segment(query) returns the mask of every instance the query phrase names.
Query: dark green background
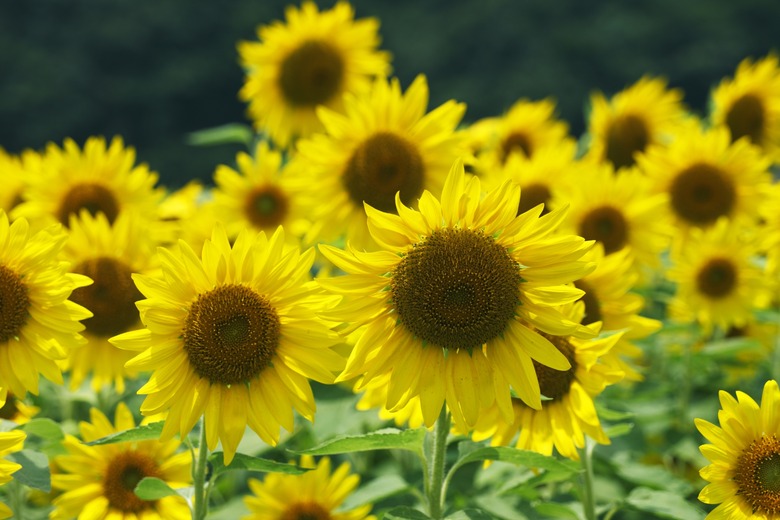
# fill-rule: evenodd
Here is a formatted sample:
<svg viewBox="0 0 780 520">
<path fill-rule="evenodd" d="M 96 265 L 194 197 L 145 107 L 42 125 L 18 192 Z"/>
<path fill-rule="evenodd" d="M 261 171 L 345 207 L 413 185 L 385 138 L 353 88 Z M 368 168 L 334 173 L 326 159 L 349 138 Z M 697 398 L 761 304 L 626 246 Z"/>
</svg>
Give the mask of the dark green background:
<svg viewBox="0 0 780 520">
<path fill-rule="evenodd" d="M 184 143 L 187 132 L 232 122 L 245 122 L 245 106 L 236 98 L 244 76 L 237 62 L 236 41 L 255 38 L 254 27 L 283 17 L 286 2 L 253 0 L 219 2 L 175 0 L 1 0 L 0 13 L 0 146 L 14 153 L 71 137 L 81 143 L 90 135 L 121 136 L 138 150 L 138 158 L 160 173 L 162 183 L 174 188 L 193 178 L 209 180 L 217 163 L 232 161 L 236 147 L 193 148 Z M 733 71 L 744 56 L 760 57 L 780 46 L 780 3 L 776 0 L 679 0 L 633 1 L 534 0 L 430 1 L 357 0 L 354 4 L 358 17 L 375 16 L 381 20 L 382 48 L 392 51 L 394 72 L 406 87 L 417 73 L 427 74 L 431 89 L 431 107 L 451 98 L 468 103 L 466 121 L 500 113 L 519 97 L 558 99 L 559 115 L 570 123 L 574 135 L 583 132 L 583 111 L 590 92 L 597 89 L 610 94 L 636 81 L 644 73 L 667 76 L 671 85 L 685 89 L 687 105 L 702 113 L 711 87 Z M 322 8 L 333 6 L 333 0 L 319 3 Z"/>
</svg>

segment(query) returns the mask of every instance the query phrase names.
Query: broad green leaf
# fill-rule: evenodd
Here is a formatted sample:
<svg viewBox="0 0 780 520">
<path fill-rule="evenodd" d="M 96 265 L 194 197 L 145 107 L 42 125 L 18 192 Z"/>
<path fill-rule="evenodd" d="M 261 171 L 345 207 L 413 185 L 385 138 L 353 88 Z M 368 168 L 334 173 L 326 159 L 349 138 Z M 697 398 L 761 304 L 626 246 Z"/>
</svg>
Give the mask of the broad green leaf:
<svg viewBox="0 0 780 520">
<path fill-rule="evenodd" d="M 151 477 L 144 477 L 136 486 L 134 492 L 140 499 L 151 501 L 160 499 L 169 496 L 178 495 L 177 491 L 172 488 L 165 482 L 159 478 Z"/>
<path fill-rule="evenodd" d="M 86 443 L 84 444 L 92 446 L 117 443 L 122 442 L 152 440 L 159 439 L 164 424 L 164 420 L 146 425 L 137 426 L 137 427 L 119 432 Z"/>
<path fill-rule="evenodd" d="M 568 474 L 572 475 L 580 471 L 580 465 L 572 461 L 563 461 L 531 451 L 507 447 L 493 447 L 485 446 L 469 441 L 462 441 L 459 445 L 459 458 L 455 463 L 450 471 L 452 472 L 467 463 L 488 460 L 495 460 L 535 469 L 542 469 L 552 472 Z"/>
<path fill-rule="evenodd" d="M 189 133 L 187 137 L 187 143 L 196 146 L 203 146 L 227 144 L 237 143 L 249 146 L 252 141 L 254 134 L 251 128 L 244 124 L 236 123 L 232 123 Z"/>
<path fill-rule="evenodd" d="M 214 452 L 209 457 L 209 461 L 212 465 L 214 476 L 219 475 L 228 471 L 243 470 L 257 472 L 268 472 L 292 474 L 301 474 L 309 470 L 297 466 L 293 464 L 282 463 L 273 460 L 236 453 L 233 459 L 229 465 L 225 466 L 223 460 L 223 452 Z"/>
<path fill-rule="evenodd" d="M 383 518 L 386 520 L 430 520 L 430 517 L 418 510 L 405 506 L 396 507 L 386 512 Z"/>
<path fill-rule="evenodd" d="M 60 424 L 48 418 L 34 418 L 27 423 L 20 425 L 16 429 L 22 430 L 28 434 L 34 435 L 42 438 L 46 440 L 55 441 L 61 440 L 65 437 Z"/>
<path fill-rule="evenodd" d="M 379 477 L 358 488 L 354 493 L 350 494 L 341 506 L 346 511 L 365 504 L 372 504 L 386 498 L 397 494 L 407 490 L 411 485 L 397 474 L 387 474 Z"/>
<path fill-rule="evenodd" d="M 23 484 L 32 488 L 47 492 L 51 492 L 51 481 L 48 457 L 40 452 L 25 449 L 17 452 L 14 452 L 6 456 L 7 459 L 19 464 L 23 467 L 13 474 L 13 478 Z"/>
<path fill-rule="evenodd" d="M 493 517 L 489 514 L 483 511 L 476 509 L 470 508 L 468 509 L 464 509 L 446 517 L 445 516 L 445 520 L 493 520 Z"/>
<path fill-rule="evenodd" d="M 397 449 L 408 450 L 421 453 L 423 441 L 427 432 L 424 428 L 401 430 L 393 428 L 385 428 L 369 434 L 341 436 L 326 441 L 317 446 L 296 453 L 316 455 L 325 455 L 338 454 L 362 451 Z"/>
<path fill-rule="evenodd" d="M 661 491 L 640 487 L 633 489 L 625 500 L 626 504 L 638 510 L 655 514 L 660 517 L 676 520 L 702 520 L 705 516 L 705 512 L 697 507 L 688 502 L 678 494 L 666 491 Z"/>
<path fill-rule="evenodd" d="M 475 498 L 476 504 L 483 510 L 496 517 L 505 520 L 528 520 L 528 517 L 518 511 L 517 502 L 520 497 L 502 497 L 490 495 Z"/>
<path fill-rule="evenodd" d="M 600 403 L 596 402 L 596 407 L 599 418 L 603 420 L 612 422 L 619 421 L 627 419 L 631 419 L 635 417 L 635 415 L 633 412 L 621 411 L 611 409 L 603 407 Z"/>
<path fill-rule="evenodd" d="M 612 439 L 625 435 L 629 433 L 633 430 L 634 423 L 626 422 L 613 425 L 608 427 L 604 429 L 606 436 Z"/>
<path fill-rule="evenodd" d="M 556 519 L 557 520 L 582 520 L 579 514 L 568 505 L 560 503 L 550 502 L 544 502 L 535 505 L 534 508 L 537 512 L 547 517 Z"/>
</svg>

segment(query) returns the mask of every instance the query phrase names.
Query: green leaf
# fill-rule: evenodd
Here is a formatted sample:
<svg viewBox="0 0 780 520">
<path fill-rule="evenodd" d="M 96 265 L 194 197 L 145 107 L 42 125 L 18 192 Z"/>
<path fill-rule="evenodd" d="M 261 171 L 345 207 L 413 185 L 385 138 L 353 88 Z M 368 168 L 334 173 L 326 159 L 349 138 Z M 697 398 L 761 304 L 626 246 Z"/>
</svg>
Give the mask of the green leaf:
<svg viewBox="0 0 780 520">
<path fill-rule="evenodd" d="M 248 146 L 250 145 L 254 136 L 253 130 L 248 125 L 237 123 L 232 123 L 193 132 L 187 135 L 187 143 L 196 146 L 206 146 L 239 143 Z"/>
<path fill-rule="evenodd" d="M 546 456 L 532 451 L 500 446 L 494 447 L 485 446 L 469 441 L 462 441 L 459 445 L 459 458 L 452 467 L 451 472 L 468 463 L 486 460 L 496 460 L 530 468 L 547 470 L 547 471 L 572 475 L 581 471 L 580 465 L 572 461 L 562 461 L 550 456 Z"/>
<path fill-rule="evenodd" d="M 735 337 L 712 342 L 705 344 L 698 353 L 699 355 L 717 360 L 734 361 L 734 357 L 741 352 L 752 352 L 759 353 L 765 350 L 758 339 L 746 337 Z"/>
<path fill-rule="evenodd" d="M 179 493 L 172 488 L 165 482 L 159 478 L 151 477 L 145 477 L 137 484 L 134 491 L 136 495 L 143 500 L 151 501 L 160 499 L 169 496 L 177 495 Z"/>
<path fill-rule="evenodd" d="M 56 422 L 48 418 L 34 418 L 27 423 L 20 425 L 16 429 L 21 430 L 29 434 L 37 436 L 49 441 L 58 441 L 64 439 L 64 434 L 60 425 Z"/>
<path fill-rule="evenodd" d="M 159 439 L 164 425 L 164 420 L 146 425 L 137 426 L 137 427 L 119 432 L 85 443 L 87 445 L 91 446 L 134 441 L 154 440 Z"/>
<path fill-rule="evenodd" d="M 660 491 L 642 487 L 638 487 L 631 491 L 631 492 L 625 500 L 626 504 L 638 510 L 651 513 L 663 518 L 678 520 L 702 520 L 705 516 L 705 512 L 698 508 L 688 502 L 678 494 L 666 491 Z"/>
<path fill-rule="evenodd" d="M 580 516 L 569 505 L 552 502 L 545 502 L 534 505 L 534 507 L 537 512 L 550 518 L 554 518 L 557 520 L 569 519 L 567 520 L 581 520 Z"/>
<path fill-rule="evenodd" d="M 358 488 L 354 493 L 350 494 L 341 506 L 342 510 L 349 510 L 365 504 L 372 504 L 379 501 L 407 490 L 411 485 L 397 474 L 387 474 L 379 477 Z"/>
<path fill-rule="evenodd" d="M 297 452 L 301 454 L 322 455 L 338 454 L 362 451 L 399 449 L 413 451 L 421 454 L 426 431 L 424 428 L 401 430 L 393 428 L 386 428 L 368 434 L 339 436 L 324 442 L 315 447 Z"/>
<path fill-rule="evenodd" d="M 386 520 L 430 520 L 430 517 L 420 511 L 407 506 L 402 506 L 400 507 L 396 507 L 386 512 L 383 518 Z"/>
<path fill-rule="evenodd" d="M 475 498 L 476 504 L 483 510 L 495 517 L 505 520 L 528 520 L 527 516 L 518 511 L 517 502 L 521 499 L 518 497 L 503 497 L 488 495 Z"/>
<path fill-rule="evenodd" d="M 625 435 L 629 433 L 633 430 L 634 423 L 626 422 L 609 426 L 604 430 L 606 435 L 611 439 L 613 439 Z"/>
<path fill-rule="evenodd" d="M 603 407 L 604 406 L 597 402 L 594 404 L 596 405 L 597 413 L 600 419 L 611 422 L 619 421 L 627 419 L 631 419 L 635 417 L 635 413 L 631 412 L 615 410 Z"/>
<path fill-rule="evenodd" d="M 223 452 L 215 452 L 208 456 L 215 476 L 219 475 L 228 471 L 243 470 L 257 472 L 267 472 L 293 474 L 301 474 L 309 470 L 293 464 L 281 463 L 273 460 L 236 453 L 233 459 L 229 465 L 225 466 L 223 458 Z"/>
<path fill-rule="evenodd" d="M 40 452 L 25 449 L 20 451 L 9 454 L 6 458 L 21 465 L 23 467 L 13 474 L 13 478 L 23 484 L 32 488 L 47 492 L 51 492 L 51 481 L 48 457 Z"/>
<path fill-rule="evenodd" d="M 692 487 L 691 483 L 676 476 L 662 466 L 658 465 L 646 465 L 636 460 L 627 452 L 619 452 L 611 457 L 610 461 L 618 475 L 628 481 L 639 486 L 647 488 L 652 488 L 669 492 L 678 496 L 683 495 L 691 491 Z"/>
<path fill-rule="evenodd" d="M 447 520 L 493 520 L 493 517 L 489 514 L 483 511 L 476 509 L 471 508 L 469 509 L 464 509 L 444 518 Z"/>
</svg>

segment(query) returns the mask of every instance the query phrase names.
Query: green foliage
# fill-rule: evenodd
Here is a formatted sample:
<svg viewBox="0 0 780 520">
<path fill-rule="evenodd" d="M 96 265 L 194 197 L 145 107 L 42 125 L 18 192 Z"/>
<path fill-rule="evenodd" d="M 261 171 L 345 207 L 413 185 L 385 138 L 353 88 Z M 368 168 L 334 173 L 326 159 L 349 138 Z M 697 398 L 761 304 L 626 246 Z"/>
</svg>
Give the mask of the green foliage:
<svg viewBox="0 0 780 520">
<path fill-rule="evenodd" d="M 292 464 L 282 463 L 272 460 L 236 453 L 230 464 L 226 466 L 224 465 L 222 452 L 215 452 L 209 455 L 209 462 L 212 467 L 213 474 L 215 477 L 229 471 L 243 470 L 255 472 L 273 472 L 289 474 L 301 474 L 306 472 L 307 470 Z"/>
<path fill-rule="evenodd" d="M 361 435 L 338 436 L 309 449 L 299 451 L 298 453 L 313 455 L 330 455 L 364 451 L 397 449 L 412 451 L 418 453 L 422 453 L 422 443 L 426 432 L 424 428 L 401 430 L 393 428 L 387 428 Z"/>
<path fill-rule="evenodd" d="M 94 446 L 124 442 L 136 441 L 155 440 L 160 438 L 164 424 L 163 420 L 145 425 L 143 425 L 127 430 L 111 434 L 107 436 L 85 443 L 86 445 Z"/>
</svg>

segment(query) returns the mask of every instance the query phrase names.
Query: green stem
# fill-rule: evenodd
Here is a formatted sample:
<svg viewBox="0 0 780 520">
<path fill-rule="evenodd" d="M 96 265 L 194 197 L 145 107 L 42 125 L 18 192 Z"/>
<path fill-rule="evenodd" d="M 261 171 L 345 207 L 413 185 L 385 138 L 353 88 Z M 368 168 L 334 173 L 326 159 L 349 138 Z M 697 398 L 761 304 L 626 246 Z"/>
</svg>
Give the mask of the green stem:
<svg viewBox="0 0 780 520">
<path fill-rule="evenodd" d="M 24 518 L 25 492 L 24 486 L 18 481 L 14 479 L 8 485 L 10 493 L 10 508 L 13 513 L 15 518 Z"/>
<path fill-rule="evenodd" d="M 194 491 L 193 520 L 201 520 L 205 519 L 208 511 L 208 498 L 206 478 L 207 460 L 209 454 L 206 439 L 205 421 L 201 418 L 200 425 L 200 441 L 198 447 L 197 455 L 193 461 L 193 481 Z"/>
<path fill-rule="evenodd" d="M 428 500 L 428 506 L 429 516 L 435 520 L 443 519 L 443 508 L 444 496 L 443 489 L 446 458 L 447 438 L 450 427 L 450 417 L 445 405 L 443 406 L 441 413 L 435 424 L 433 432 L 429 432 L 430 448 L 425 455 L 428 460 L 426 467 L 426 492 Z"/>
<path fill-rule="evenodd" d="M 584 470 L 582 475 L 583 485 L 582 501 L 584 513 L 587 520 L 596 520 L 595 503 L 593 487 L 594 476 L 592 460 L 592 455 L 595 444 L 588 436 L 585 436 L 585 445 L 584 449 L 579 449 L 580 459 Z"/>
</svg>

